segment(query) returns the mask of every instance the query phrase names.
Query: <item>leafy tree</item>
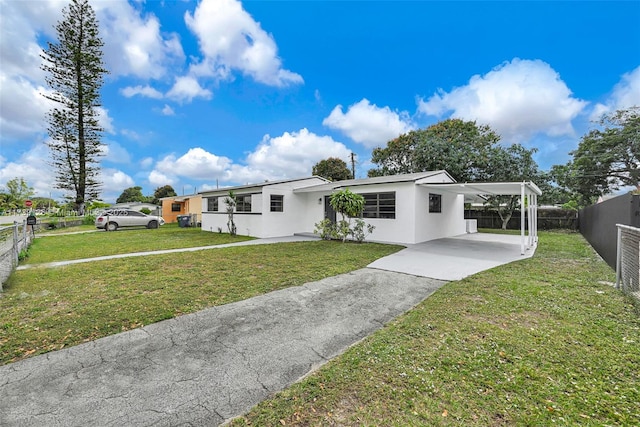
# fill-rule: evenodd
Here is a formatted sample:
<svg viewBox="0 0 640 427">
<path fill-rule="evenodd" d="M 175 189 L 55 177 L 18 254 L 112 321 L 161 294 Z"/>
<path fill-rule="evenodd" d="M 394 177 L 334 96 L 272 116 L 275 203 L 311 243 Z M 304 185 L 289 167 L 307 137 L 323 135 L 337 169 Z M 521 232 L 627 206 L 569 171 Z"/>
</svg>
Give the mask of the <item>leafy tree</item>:
<svg viewBox="0 0 640 427">
<path fill-rule="evenodd" d="M 539 171 L 538 166 L 533 158 L 533 154 L 538 150 L 534 149 L 529 150 L 518 144 L 514 144 L 508 147 L 497 146 L 490 151 L 488 171 L 490 171 L 489 177 L 491 181 L 521 182 L 530 180 L 535 182 L 547 179 L 545 175 Z M 488 201 L 488 206 L 497 211 L 502 221 L 502 229 L 505 229 L 515 210 L 519 205 L 520 196 L 508 195 L 491 196 Z"/>
<path fill-rule="evenodd" d="M 117 197 L 116 203 L 139 202 L 147 202 L 149 199 L 142 194 L 142 187 L 138 186 L 134 186 L 136 187 L 131 187 L 124 190 L 118 198 Z"/>
<path fill-rule="evenodd" d="M 533 156 L 536 150 L 529 150 L 518 144 L 506 147 L 498 144 L 500 136 L 487 125 L 477 125 L 475 121 L 465 121 L 458 119 L 448 119 L 423 129 L 412 131 L 388 142 L 387 147 L 373 149 L 372 162 L 380 166 L 369 171 L 369 176 L 377 176 L 438 170 L 446 170 L 457 182 L 508 181 L 532 180 L 536 182 L 548 180 L 548 176 L 540 172 Z M 489 206 L 498 211 L 503 223 L 504 229 L 518 204 L 519 196 L 496 196 L 489 199 Z"/>
<path fill-rule="evenodd" d="M 329 158 L 322 160 L 312 167 L 312 174 L 318 176 L 325 178 L 331 181 L 339 181 L 353 178 L 351 171 L 348 168 L 347 164 L 341 159 L 333 157 L 329 157 Z"/>
<path fill-rule="evenodd" d="M 107 208 L 111 205 L 100 200 L 93 200 L 87 207 L 88 210 L 93 211 Z"/>
<path fill-rule="evenodd" d="M 333 193 L 330 197 L 330 204 L 332 208 L 342 216 L 342 220 L 337 225 L 336 229 L 338 238 L 342 238 L 343 243 L 351 232 L 351 218 L 359 216 L 363 212 L 365 200 L 363 196 L 352 192 L 347 187 L 344 190 Z"/>
<path fill-rule="evenodd" d="M 52 92 L 43 95 L 57 105 L 47 114 L 49 140 L 46 142 L 51 152 L 51 163 L 56 170 L 56 187 L 71 192 L 76 209 L 83 215 L 86 201 L 98 196 L 100 189 L 98 160 L 103 151 L 99 136 L 103 130 L 98 121 L 98 109 L 101 105 L 100 100 L 100 89 L 103 83 L 103 75 L 107 73 L 102 60 L 102 51 L 103 43 L 99 36 L 97 19 L 93 10 L 87 0 L 71 0 L 70 6 L 63 8 L 63 19 L 55 25 L 58 42 L 50 43 L 42 55 L 43 61 L 42 69 L 49 74 L 45 79 Z"/>
<path fill-rule="evenodd" d="M 30 199 L 32 200 L 34 209 L 47 209 L 50 207 L 58 207 L 58 204 L 54 199 L 46 197 L 34 197 Z"/>
<path fill-rule="evenodd" d="M 372 155 L 372 162 L 378 165 L 378 168 L 369 170 L 368 176 L 379 176 L 419 172 L 445 169 L 458 182 L 484 181 L 489 177 L 488 169 L 490 152 L 501 138 L 487 125 L 477 125 L 475 121 L 465 121 L 458 119 L 448 119 L 423 129 L 412 131 L 388 142 L 387 147 L 374 149 Z"/>
<path fill-rule="evenodd" d="M 570 153 L 574 159 L 565 165 L 554 166 L 552 170 L 559 184 L 577 194 L 578 201 L 581 206 L 585 206 L 594 202 L 600 196 L 617 190 L 623 186 L 639 187 L 640 183 L 640 107 L 636 106 L 626 109 L 619 110 L 611 114 L 604 115 L 600 121 L 601 129 L 593 129 L 581 138 L 578 148 Z"/>
<path fill-rule="evenodd" d="M 178 196 L 177 195 L 177 194 L 171 185 L 164 185 L 166 186 L 159 187 L 155 189 L 151 203 L 158 205 L 160 204 L 160 199 L 166 197 Z"/>
<path fill-rule="evenodd" d="M 10 210 L 24 207 L 24 202 L 29 199 L 35 194 L 32 186 L 31 188 L 23 178 L 18 178 L 16 177 L 5 184 L 6 189 L 2 193 L 2 199 L 1 201 L 3 210 Z"/>
</svg>

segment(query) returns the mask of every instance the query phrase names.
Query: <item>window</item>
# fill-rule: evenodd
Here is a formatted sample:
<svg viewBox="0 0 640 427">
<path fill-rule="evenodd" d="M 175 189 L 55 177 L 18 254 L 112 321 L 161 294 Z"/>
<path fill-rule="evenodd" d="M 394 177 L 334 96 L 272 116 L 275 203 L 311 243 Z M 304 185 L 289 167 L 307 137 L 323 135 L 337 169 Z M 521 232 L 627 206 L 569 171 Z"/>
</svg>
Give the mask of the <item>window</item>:
<svg viewBox="0 0 640 427">
<path fill-rule="evenodd" d="M 211 212 L 215 212 L 218 211 L 218 197 L 207 198 L 207 210 Z"/>
<path fill-rule="evenodd" d="M 171 206 L 171 211 L 174 212 L 180 212 L 181 210 L 181 204 L 179 203 L 172 203 Z"/>
<path fill-rule="evenodd" d="M 240 195 L 236 197 L 236 211 L 239 212 L 251 212 L 251 195 Z"/>
<path fill-rule="evenodd" d="M 270 198 L 270 211 L 273 212 L 283 212 L 283 195 L 271 195 Z"/>
<path fill-rule="evenodd" d="M 387 192 L 383 193 L 374 193 L 362 194 L 365 200 L 364 210 L 362 214 L 363 218 L 372 218 L 395 219 L 395 192 Z"/>
<path fill-rule="evenodd" d="M 430 192 L 429 197 L 429 212 L 432 213 L 441 213 L 441 200 L 442 196 L 439 194 L 431 194 Z"/>
</svg>

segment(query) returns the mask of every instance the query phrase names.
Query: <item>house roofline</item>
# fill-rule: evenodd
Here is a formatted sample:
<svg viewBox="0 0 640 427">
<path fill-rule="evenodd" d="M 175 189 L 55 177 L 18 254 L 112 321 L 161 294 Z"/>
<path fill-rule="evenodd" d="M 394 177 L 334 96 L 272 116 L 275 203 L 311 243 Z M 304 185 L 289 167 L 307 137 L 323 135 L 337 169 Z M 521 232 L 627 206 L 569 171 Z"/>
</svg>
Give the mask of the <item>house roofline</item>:
<svg viewBox="0 0 640 427">
<path fill-rule="evenodd" d="M 307 180 L 315 178 L 322 180 L 326 183 L 331 182 L 326 179 L 319 176 L 314 175 L 312 176 L 298 178 L 282 180 L 272 181 L 267 181 L 253 184 L 249 184 L 237 186 L 223 187 L 213 190 L 202 191 L 197 194 L 202 196 L 206 195 L 211 195 L 216 193 L 240 190 L 252 188 L 262 188 L 266 186 L 288 183 Z M 325 185 L 323 184 L 312 184 L 315 185 Z"/>
<path fill-rule="evenodd" d="M 350 187 L 386 184 L 408 182 L 414 182 L 440 174 L 444 174 L 449 178 L 451 183 L 456 183 L 455 179 L 445 170 L 438 170 L 436 171 L 430 171 L 407 174 L 387 175 L 383 176 L 337 181 L 302 188 L 293 190 L 296 193 L 330 191 Z"/>
</svg>

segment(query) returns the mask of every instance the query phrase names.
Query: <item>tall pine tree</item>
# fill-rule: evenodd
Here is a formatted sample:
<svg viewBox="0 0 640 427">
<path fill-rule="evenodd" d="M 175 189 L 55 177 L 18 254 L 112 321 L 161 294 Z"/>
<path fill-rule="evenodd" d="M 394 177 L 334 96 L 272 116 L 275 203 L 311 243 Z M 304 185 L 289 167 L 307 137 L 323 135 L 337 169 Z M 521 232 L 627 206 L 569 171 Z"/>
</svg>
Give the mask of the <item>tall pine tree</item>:
<svg viewBox="0 0 640 427">
<path fill-rule="evenodd" d="M 56 187 L 69 192 L 68 198 L 72 200 L 80 213 L 84 213 L 85 202 L 98 197 L 101 187 L 99 179 L 99 158 L 102 154 L 101 134 L 103 130 L 99 124 L 97 108 L 101 106 L 100 95 L 104 75 L 109 72 L 104 68 L 102 57 L 103 43 L 99 36 L 98 25 L 95 13 L 87 0 L 72 0 L 68 7 L 63 8 L 63 19 L 55 25 L 58 39 L 57 43 L 48 42 L 48 47 L 42 54 L 43 61 L 42 69 L 48 73 L 46 81 L 53 92 L 43 95 L 57 104 L 47 114 L 49 140 L 47 142 L 51 152 L 51 164 L 56 170 Z"/>
</svg>

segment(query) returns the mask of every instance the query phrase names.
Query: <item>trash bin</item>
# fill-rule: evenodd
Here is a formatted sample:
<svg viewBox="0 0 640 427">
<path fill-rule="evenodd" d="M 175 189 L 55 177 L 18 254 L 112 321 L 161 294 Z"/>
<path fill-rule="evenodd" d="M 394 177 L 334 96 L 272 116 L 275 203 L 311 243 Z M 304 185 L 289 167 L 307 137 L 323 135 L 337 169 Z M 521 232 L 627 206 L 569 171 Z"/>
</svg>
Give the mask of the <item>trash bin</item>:
<svg viewBox="0 0 640 427">
<path fill-rule="evenodd" d="M 177 217 L 179 225 L 179 227 L 190 227 L 191 225 L 191 219 L 190 215 L 181 215 Z"/>
</svg>

